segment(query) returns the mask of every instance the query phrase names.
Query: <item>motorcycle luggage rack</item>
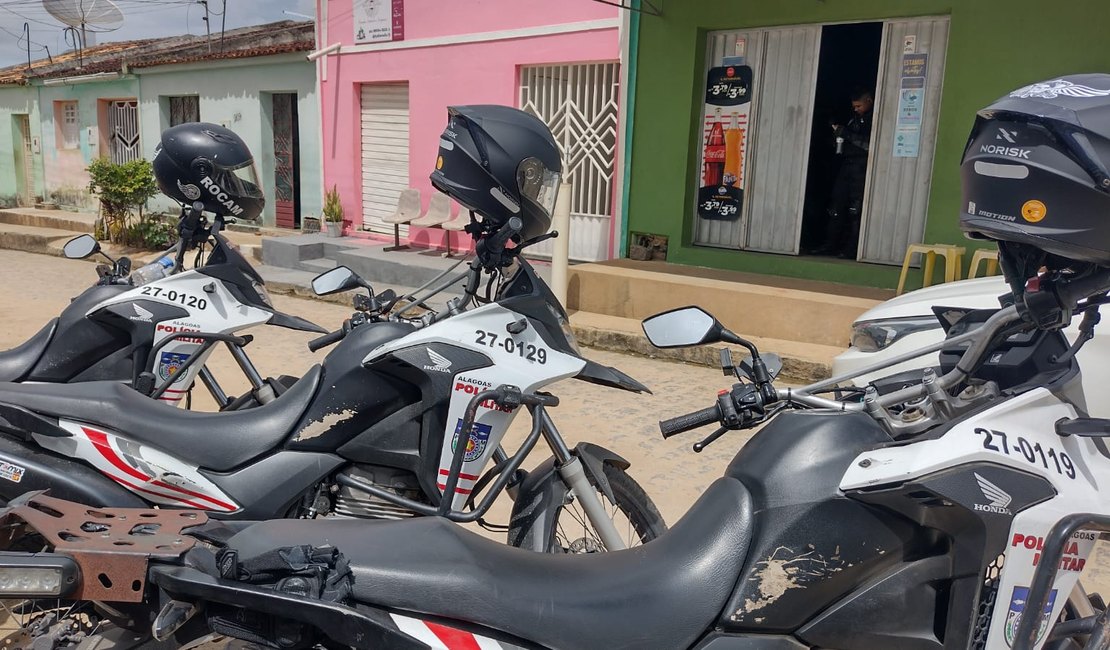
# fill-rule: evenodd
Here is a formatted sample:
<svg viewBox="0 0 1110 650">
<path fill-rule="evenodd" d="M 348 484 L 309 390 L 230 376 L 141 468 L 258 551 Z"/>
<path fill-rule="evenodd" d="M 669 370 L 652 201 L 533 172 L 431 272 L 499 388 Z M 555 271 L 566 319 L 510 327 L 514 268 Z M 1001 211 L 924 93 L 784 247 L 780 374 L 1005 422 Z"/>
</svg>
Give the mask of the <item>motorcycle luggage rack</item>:
<svg viewBox="0 0 1110 650">
<path fill-rule="evenodd" d="M 545 429 L 545 423 L 550 421 L 545 412 L 545 407 L 558 405 L 559 399 L 552 395 L 540 393 L 524 394 L 519 388 L 509 385 L 502 385 L 496 388 L 482 391 L 472 397 L 465 411 L 450 467 L 438 506 L 432 506 L 404 497 L 375 485 L 347 475 L 341 474 L 336 477 L 337 482 L 406 508 L 425 516 L 441 516 L 458 523 L 471 523 L 483 517 L 491 508 L 496 498 L 512 478 L 524 459 L 535 446 Z M 479 405 L 490 399 L 502 406 L 509 407 L 527 406 L 532 416 L 533 422 L 532 429 L 518 450 L 506 460 L 497 465 L 501 468 L 497 477 L 480 502 L 471 511 L 453 510 L 452 505 L 461 472 L 467 445 L 462 443 L 464 431 L 468 436 L 473 427 Z"/>
<path fill-rule="evenodd" d="M 191 510 L 160 510 L 140 508 L 96 508 L 48 496 L 43 491 L 26 494 L 11 501 L 8 507 L 0 510 L 0 547 L 7 547 L 23 538 L 30 529 L 43 537 L 55 553 L 72 558 L 80 569 L 70 599 L 118 602 L 143 602 L 149 559 L 178 560 L 196 544 L 196 540 L 182 533 L 187 529 L 206 523 L 209 519 L 204 512 Z"/>
<path fill-rule="evenodd" d="M 1095 530 L 1105 533 L 1110 532 L 1110 517 L 1091 513 L 1075 513 L 1060 520 L 1052 527 L 1045 539 L 1043 551 L 1035 571 L 1023 612 L 1043 612 L 1047 604 L 1055 577 L 1059 571 L 1066 544 L 1077 531 L 1084 530 Z M 1088 650 L 1110 650 L 1110 608 L 1106 608 L 1096 616 L 1079 620 L 1084 623 L 1072 635 L 1089 634 L 1089 638 L 1084 648 Z M 1022 616 L 1014 637 L 1012 650 L 1031 650 L 1038 644 L 1038 630 L 1041 620 L 1040 616 Z M 1075 621 L 1068 621 L 1059 625 L 1066 625 Z M 1052 636 L 1052 628 L 1047 635 Z"/>
</svg>

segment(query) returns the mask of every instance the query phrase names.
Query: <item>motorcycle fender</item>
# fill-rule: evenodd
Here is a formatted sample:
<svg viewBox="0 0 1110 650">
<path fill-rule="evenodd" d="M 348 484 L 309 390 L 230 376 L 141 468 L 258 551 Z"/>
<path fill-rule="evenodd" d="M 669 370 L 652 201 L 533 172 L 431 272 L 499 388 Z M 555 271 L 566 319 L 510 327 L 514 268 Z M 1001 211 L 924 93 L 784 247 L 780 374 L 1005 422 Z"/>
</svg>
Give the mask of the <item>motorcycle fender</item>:
<svg viewBox="0 0 1110 650">
<path fill-rule="evenodd" d="M 0 435 L 0 500 L 9 501 L 27 492 L 48 490 L 50 496 L 98 507 L 125 507 L 144 508 L 148 506 L 140 499 L 95 470 L 84 465 L 6 435 Z"/>
<path fill-rule="evenodd" d="M 550 457 L 529 473 L 520 486 L 514 504 L 510 523 L 509 544 L 538 552 L 549 552 L 550 532 L 553 528 L 558 507 L 564 503 L 568 488 L 557 473 L 555 457 Z M 582 461 L 583 469 L 592 482 L 597 485 L 610 500 L 614 499 L 612 489 L 604 473 L 604 466 L 608 464 L 626 470 L 631 464 L 618 454 L 594 443 L 583 442 L 572 448 L 571 453 Z"/>
</svg>

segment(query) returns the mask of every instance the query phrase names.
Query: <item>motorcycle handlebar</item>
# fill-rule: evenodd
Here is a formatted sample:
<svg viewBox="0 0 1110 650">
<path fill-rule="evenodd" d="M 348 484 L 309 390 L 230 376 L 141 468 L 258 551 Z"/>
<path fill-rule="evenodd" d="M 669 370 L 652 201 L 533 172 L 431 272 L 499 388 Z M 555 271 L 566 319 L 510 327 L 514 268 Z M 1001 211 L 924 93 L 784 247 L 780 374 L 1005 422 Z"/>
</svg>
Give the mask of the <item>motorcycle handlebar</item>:
<svg viewBox="0 0 1110 650">
<path fill-rule="evenodd" d="M 307 345 L 311 352 L 315 352 L 322 348 L 342 340 L 347 335 L 347 329 L 344 327 L 337 330 L 312 340 Z"/>
<path fill-rule="evenodd" d="M 720 406 L 716 405 L 691 413 L 660 421 L 659 425 L 663 438 L 668 438 L 681 433 L 717 422 L 721 419 Z"/>
</svg>

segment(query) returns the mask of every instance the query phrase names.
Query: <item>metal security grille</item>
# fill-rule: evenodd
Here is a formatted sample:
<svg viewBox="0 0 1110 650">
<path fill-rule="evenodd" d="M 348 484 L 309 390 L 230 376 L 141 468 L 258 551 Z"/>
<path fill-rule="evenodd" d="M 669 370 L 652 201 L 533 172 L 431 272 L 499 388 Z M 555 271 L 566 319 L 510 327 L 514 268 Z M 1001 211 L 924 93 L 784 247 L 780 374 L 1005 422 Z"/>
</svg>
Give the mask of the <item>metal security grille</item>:
<svg viewBox="0 0 1110 650">
<path fill-rule="evenodd" d="M 384 222 L 384 218 L 396 213 L 400 194 L 411 186 L 409 164 L 409 88 L 406 84 L 364 84 L 361 88 L 361 124 L 363 228 L 374 232 L 392 234 L 393 226 Z M 401 226 L 400 233 L 407 236 L 407 226 Z"/>
<path fill-rule="evenodd" d="M 169 126 L 175 126 L 183 123 L 196 122 L 200 122 L 199 103 L 199 98 L 196 96 L 178 96 L 174 97 L 169 97 Z"/>
<path fill-rule="evenodd" d="M 564 180 L 573 184 L 571 207 L 570 257 L 575 260 L 594 261 L 608 258 L 610 222 L 612 217 L 614 171 L 616 156 L 619 88 L 619 63 L 602 63 L 532 66 L 522 67 L 520 81 L 520 107 L 542 119 L 549 126 L 561 150 L 564 167 Z M 548 242 L 535 247 L 535 253 L 550 255 L 552 243 Z"/>
<path fill-rule="evenodd" d="M 110 158 L 113 163 L 121 164 L 140 158 L 138 107 L 137 99 L 115 100 L 110 102 L 108 108 L 108 135 Z"/>
</svg>

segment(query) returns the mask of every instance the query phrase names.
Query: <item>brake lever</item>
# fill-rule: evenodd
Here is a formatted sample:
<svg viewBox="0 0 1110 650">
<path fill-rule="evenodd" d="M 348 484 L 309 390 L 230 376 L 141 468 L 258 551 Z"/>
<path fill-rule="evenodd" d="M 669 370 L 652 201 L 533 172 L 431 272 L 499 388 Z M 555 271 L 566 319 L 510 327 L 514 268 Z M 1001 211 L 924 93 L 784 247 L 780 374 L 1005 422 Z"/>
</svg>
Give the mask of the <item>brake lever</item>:
<svg viewBox="0 0 1110 650">
<path fill-rule="evenodd" d="M 701 453 L 706 447 L 714 442 L 727 432 L 728 428 L 723 426 L 702 440 L 694 444 L 692 448 L 695 453 Z"/>
</svg>

